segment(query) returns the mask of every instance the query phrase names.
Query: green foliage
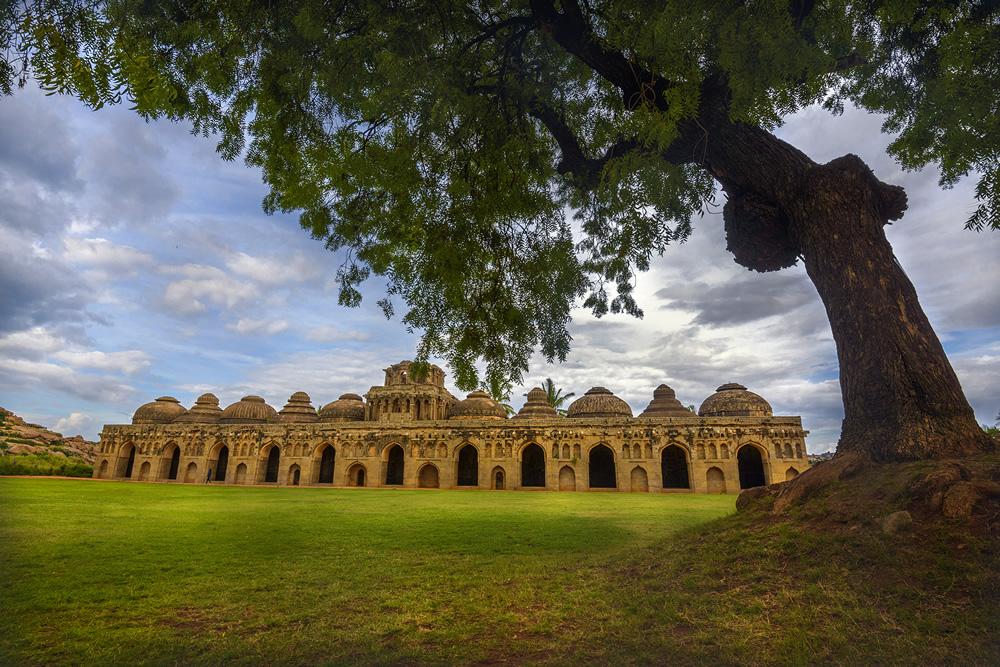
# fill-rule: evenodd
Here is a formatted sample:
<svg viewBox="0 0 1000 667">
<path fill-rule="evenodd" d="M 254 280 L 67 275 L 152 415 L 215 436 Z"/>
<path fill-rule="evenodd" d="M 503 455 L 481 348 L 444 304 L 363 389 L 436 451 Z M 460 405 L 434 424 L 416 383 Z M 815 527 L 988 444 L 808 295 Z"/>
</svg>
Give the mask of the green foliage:
<svg viewBox="0 0 1000 667">
<path fill-rule="evenodd" d="M 573 392 L 563 394 L 561 389 L 557 388 L 551 378 L 547 378 L 542 386 L 546 393 L 546 401 L 563 417 L 567 416 L 567 411 L 562 406 L 571 398 L 576 394 Z"/>
<path fill-rule="evenodd" d="M 66 458 L 44 453 L 33 453 L 18 455 L 6 455 L 0 456 L 0 476 L 20 476 L 24 475 L 35 476 L 60 476 L 89 478 L 93 476 L 93 466 L 78 458 Z"/>
<path fill-rule="evenodd" d="M 611 0 L 582 3 L 435 1 L 387 5 L 376 0 L 331 4 L 318 0 L 125 3 L 119 0 L 48 0 L 0 15 L 0 36 L 9 48 L 0 73 L 5 90 L 29 72 L 48 90 L 73 94 L 95 108 L 127 99 L 142 116 L 189 119 L 198 133 L 217 134 L 220 155 L 260 167 L 270 188 L 265 211 L 300 211 L 302 226 L 338 254 L 339 303 L 353 307 L 362 300 L 362 284 L 373 274 L 384 279 L 388 292 L 378 302 L 388 317 L 403 303 L 402 322 L 423 333 L 416 358 L 443 357 L 461 389 L 519 383 L 536 346 L 548 361 L 566 358 L 571 307 L 581 302 L 595 314 L 643 312 L 633 295 L 635 276 L 669 245 L 688 238 L 694 214 L 713 196 L 716 183 L 698 158 L 698 147 L 675 147 L 683 128 L 698 127 L 707 92 L 722 88 L 729 119 L 772 130 L 786 115 L 821 100 L 835 112 L 849 101 L 888 115 L 886 129 L 900 133 L 891 150 L 907 169 L 940 163 L 944 186 L 977 170 L 980 206 L 968 222 L 974 229 L 1000 228 L 999 116 L 993 91 L 1000 89 L 1000 9 L 987 1 L 925 5 L 912 0 L 854 3 Z M 482 382 L 476 366 L 486 361 Z"/>
</svg>

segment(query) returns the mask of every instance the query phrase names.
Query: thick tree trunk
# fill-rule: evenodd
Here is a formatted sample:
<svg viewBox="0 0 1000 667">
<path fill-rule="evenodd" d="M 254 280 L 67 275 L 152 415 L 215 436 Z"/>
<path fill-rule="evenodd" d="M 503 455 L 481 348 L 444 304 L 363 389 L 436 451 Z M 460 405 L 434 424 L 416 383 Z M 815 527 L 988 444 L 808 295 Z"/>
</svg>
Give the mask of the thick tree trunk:
<svg viewBox="0 0 1000 667">
<path fill-rule="evenodd" d="M 885 235 L 884 187 L 858 157 L 848 156 L 810 170 L 802 196 L 788 205 L 790 232 L 801 252 L 805 267 L 824 302 L 837 348 L 845 416 L 837 455 L 858 453 L 877 462 L 973 455 L 988 450 L 995 443 L 983 433 L 938 339 L 918 301 L 915 289 L 893 254 Z"/>
<path fill-rule="evenodd" d="M 730 247 L 740 264 L 764 272 L 789 266 L 800 256 L 825 306 L 837 348 L 845 416 L 837 456 L 851 454 L 877 462 L 968 456 L 996 449 L 996 442 L 983 432 L 940 343 L 918 301 L 914 287 L 895 258 L 883 231 L 887 221 L 901 217 L 906 199 L 901 188 L 881 183 L 861 160 L 852 154 L 820 166 L 765 131 L 727 123 L 721 147 L 704 163 L 723 184 L 730 198 L 725 211 Z"/>
</svg>

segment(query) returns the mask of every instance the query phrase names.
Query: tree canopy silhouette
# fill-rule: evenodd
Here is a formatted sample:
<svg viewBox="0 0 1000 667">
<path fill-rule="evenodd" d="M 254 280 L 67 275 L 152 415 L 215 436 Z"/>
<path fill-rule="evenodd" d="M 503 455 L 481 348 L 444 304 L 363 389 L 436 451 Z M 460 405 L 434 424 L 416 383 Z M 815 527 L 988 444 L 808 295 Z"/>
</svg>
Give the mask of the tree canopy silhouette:
<svg viewBox="0 0 1000 667">
<path fill-rule="evenodd" d="M 338 270 L 341 305 L 357 305 L 360 285 L 372 272 L 387 279 L 389 293 L 379 303 L 389 317 L 404 303 L 403 323 L 423 331 L 417 358 L 444 357 L 464 390 L 480 384 L 475 362 L 485 360 L 487 386 L 519 382 L 536 347 L 550 360 L 566 358 L 570 308 L 581 300 L 598 316 L 611 311 L 643 315 L 633 296 L 633 281 L 668 244 L 688 237 L 694 215 L 721 188 L 728 246 L 741 266 L 771 272 L 802 262 L 825 304 L 838 352 L 845 417 L 839 450 L 882 461 L 971 454 L 996 447 L 978 425 L 950 364 L 882 230 L 903 216 L 908 203 L 903 189 L 882 182 L 853 154 L 820 165 L 771 133 L 785 115 L 819 102 L 835 113 L 849 102 L 886 115 L 886 129 L 898 135 L 888 150 L 907 168 L 939 164 L 944 186 L 977 171 L 979 206 L 966 224 L 975 229 L 1000 228 L 1000 121 L 995 92 L 1000 86 L 1000 10 L 995 2 L 783 1 L 522 0 L 518 2 L 256 0 L 166 1 L 39 0 L 4 9 L 2 35 L 8 47 L 0 79 L 7 89 L 31 76 L 50 90 L 73 94 L 95 107 L 128 99 L 143 116 L 191 120 L 197 133 L 218 133 L 221 156 L 259 166 L 270 189 L 265 210 L 301 211 L 302 226 L 346 258 Z M 583 240 L 574 241 L 572 213 Z"/>
</svg>

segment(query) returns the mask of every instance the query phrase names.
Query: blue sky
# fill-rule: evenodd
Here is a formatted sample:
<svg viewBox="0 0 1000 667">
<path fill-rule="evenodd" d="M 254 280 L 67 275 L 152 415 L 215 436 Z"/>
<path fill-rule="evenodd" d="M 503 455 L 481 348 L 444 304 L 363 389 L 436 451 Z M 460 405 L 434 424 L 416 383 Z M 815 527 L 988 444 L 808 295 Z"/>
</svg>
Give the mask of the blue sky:
<svg viewBox="0 0 1000 667">
<path fill-rule="evenodd" d="M 26 89 L 0 101 L 0 405 L 32 421 L 94 440 L 104 423 L 128 423 L 136 407 L 165 394 L 190 407 L 199 393 L 214 392 L 223 406 L 255 393 L 279 410 L 294 391 L 307 391 L 316 406 L 381 383 L 383 367 L 413 356 L 417 339 L 396 321 L 386 321 L 374 303 L 382 296 L 377 282 L 370 283 L 361 309 L 337 307 L 334 274 L 341 260 L 299 228 L 296 216 L 266 216 L 259 205 L 266 192 L 257 171 L 217 158 L 213 140 L 191 135 L 184 124 L 146 123 L 122 107 L 92 112 L 73 100 Z M 682 403 L 698 405 L 721 384 L 736 380 L 768 399 L 777 414 L 802 416 L 811 453 L 834 448 L 842 414 L 835 349 L 823 307 L 802 266 L 763 276 L 738 267 L 726 251 L 720 203 L 708 208 L 688 243 L 670 248 L 638 282 L 636 294 L 646 314 L 643 320 L 613 315 L 597 320 L 581 309 L 574 311 L 573 348 L 565 364 L 551 365 L 536 357 L 523 387 L 514 388 L 512 404 L 519 407 L 527 390 L 548 378 L 580 396 L 593 385 L 604 385 L 641 412 L 660 383 L 672 385 Z M 851 152 L 862 157 L 882 180 L 906 187 L 910 204 L 905 217 L 889 228 L 888 235 L 953 363 L 980 422 L 992 424 L 1000 407 L 1000 233 L 973 233 L 962 228 L 974 205 L 972 181 L 942 191 L 933 170 L 905 173 L 887 156 L 879 119 L 853 109 L 837 118 L 817 108 L 792 117 L 779 134 L 820 162 Z"/>
</svg>

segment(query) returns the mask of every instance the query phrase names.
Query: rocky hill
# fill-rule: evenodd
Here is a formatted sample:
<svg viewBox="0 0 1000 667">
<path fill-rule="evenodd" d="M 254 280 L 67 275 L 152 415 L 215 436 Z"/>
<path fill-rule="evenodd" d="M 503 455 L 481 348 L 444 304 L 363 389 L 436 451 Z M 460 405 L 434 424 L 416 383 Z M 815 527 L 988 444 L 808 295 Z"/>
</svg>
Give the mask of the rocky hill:
<svg viewBox="0 0 1000 667">
<path fill-rule="evenodd" d="M 40 425 L 28 423 L 10 411 L 0 408 L 0 451 L 7 455 L 29 454 L 33 453 L 48 454 L 69 459 L 81 459 L 91 465 L 96 458 L 96 443 L 85 440 L 79 435 L 68 438 L 59 433 L 50 430 Z"/>
</svg>

